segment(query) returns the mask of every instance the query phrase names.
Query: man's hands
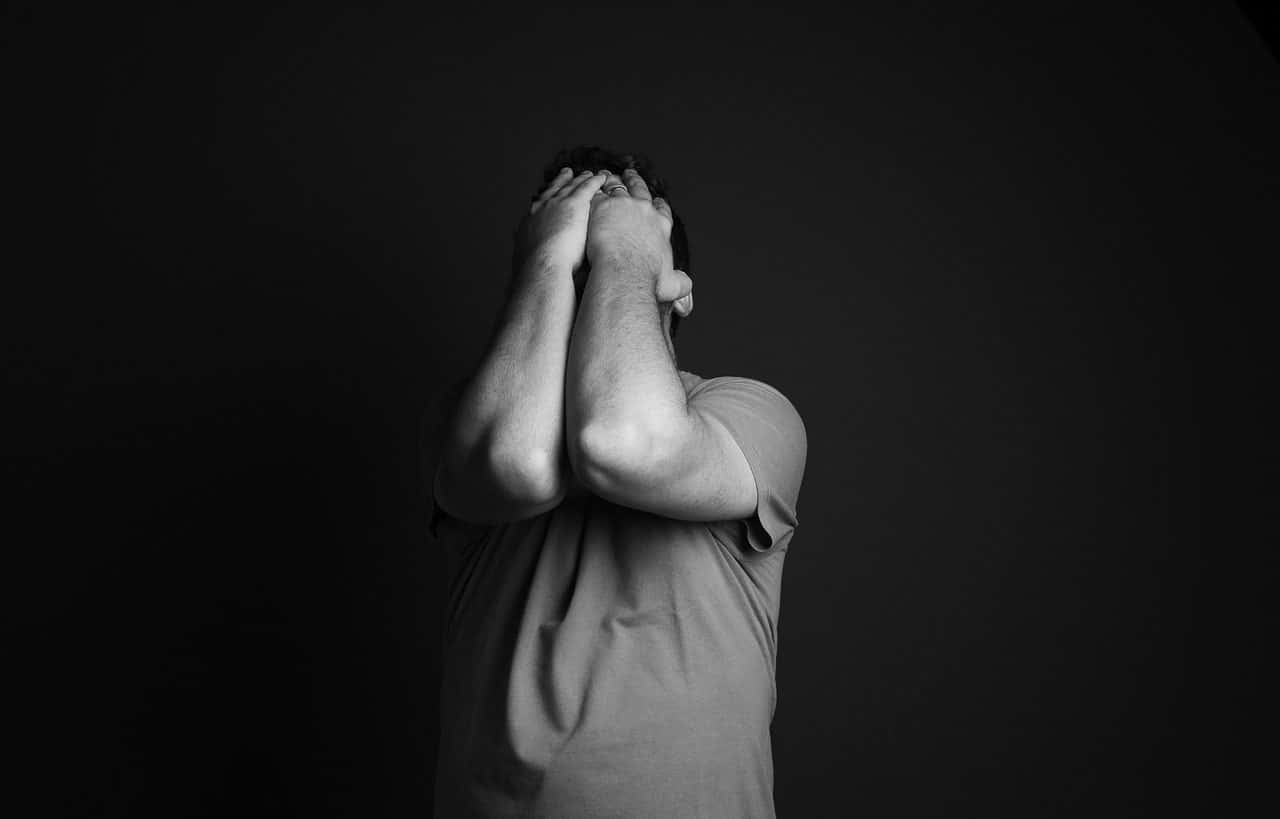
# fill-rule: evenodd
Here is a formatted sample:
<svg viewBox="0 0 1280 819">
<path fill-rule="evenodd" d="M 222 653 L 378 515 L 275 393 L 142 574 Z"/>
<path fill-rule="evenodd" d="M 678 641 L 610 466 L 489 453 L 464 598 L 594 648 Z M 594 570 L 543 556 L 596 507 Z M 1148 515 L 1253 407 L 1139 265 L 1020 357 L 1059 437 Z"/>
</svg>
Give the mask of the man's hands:
<svg viewBox="0 0 1280 819">
<path fill-rule="evenodd" d="M 517 272 L 532 264 L 572 273 L 580 267 L 584 259 L 591 197 L 606 180 L 608 174 L 585 171 L 575 176 L 570 168 L 564 167 L 531 204 L 528 214 L 523 218 L 516 231 L 514 264 Z"/>
<path fill-rule="evenodd" d="M 671 304 L 682 317 L 692 312 L 692 281 L 685 272 L 673 269 L 670 240 L 673 218 L 669 205 L 662 198 L 653 199 L 643 178 L 633 169 L 624 170 L 621 177 L 606 172 L 573 174 L 567 166 L 540 193 L 517 228 L 514 261 L 516 272 L 532 266 L 576 273 L 587 258 L 594 268 L 613 262 L 635 274 L 652 276 L 655 298 L 661 305 Z"/>
<path fill-rule="evenodd" d="M 688 315 L 692 308 L 692 279 L 682 271 L 673 269 L 670 237 L 674 219 L 668 203 L 661 198 L 654 199 L 642 177 L 633 169 L 623 170 L 621 180 L 612 174 L 602 186 L 593 185 L 586 236 L 586 254 L 594 270 L 606 265 L 615 265 L 634 274 L 652 277 L 656 299 L 661 304 L 674 303 L 674 309 L 682 316 Z"/>
</svg>

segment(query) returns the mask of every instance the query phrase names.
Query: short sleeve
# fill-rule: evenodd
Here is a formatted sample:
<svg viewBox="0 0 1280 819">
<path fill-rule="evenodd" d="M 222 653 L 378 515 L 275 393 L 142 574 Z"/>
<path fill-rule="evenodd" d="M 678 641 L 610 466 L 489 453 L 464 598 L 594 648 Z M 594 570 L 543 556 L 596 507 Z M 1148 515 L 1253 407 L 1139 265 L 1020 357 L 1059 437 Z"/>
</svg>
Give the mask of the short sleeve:
<svg viewBox="0 0 1280 819">
<path fill-rule="evenodd" d="M 429 484 L 427 516 L 428 515 L 427 531 L 434 540 L 442 541 L 459 536 L 464 542 L 468 542 L 483 534 L 491 527 L 486 525 L 462 520 L 453 516 L 439 505 L 435 494 L 433 474 Z"/>
<path fill-rule="evenodd" d="M 689 401 L 701 412 L 713 417 L 725 426 L 738 444 L 750 466 L 756 484 L 758 500 L 755 514 L 744 521 L 746 542 L 753 551 L 763 553 L 785 550 L 798 523 L 796 509 L 807 457 L 807 435 L 802 419 L 793 404 L 777 389 L 760 381 L 742 377 L 726 376 L 707 380 L 692 392 Z"/>
<path fill-rule="evenodd" d="M 441 527 L 447 527 L 454 519 L 438 503 L 434 488 L 434 474 L 428 480 L 428 524 L 427 529 L 432 538 L 439 540 L 442 536 Z"/>
</svg>

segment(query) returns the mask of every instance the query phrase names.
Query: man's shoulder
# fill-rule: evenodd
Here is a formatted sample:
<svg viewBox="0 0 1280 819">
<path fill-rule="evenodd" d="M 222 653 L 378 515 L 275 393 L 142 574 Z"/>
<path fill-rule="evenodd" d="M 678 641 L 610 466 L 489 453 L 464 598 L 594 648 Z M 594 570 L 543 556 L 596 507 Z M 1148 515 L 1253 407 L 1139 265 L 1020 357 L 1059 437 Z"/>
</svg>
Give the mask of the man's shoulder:
<svg viewBox="0 0 1280 819">
<path fill-rule="evenodd" d="M 790 403 L 790 399 L 776 386 L 760 379 L 748 376 L 734 375 L 724 375 L 707 377 L 679 370 L 679 374 L 688 395 L 708 389 L 715 388 L 719 390 L 742 391 L 749 393 L 778 396 Z"/>
</svg>

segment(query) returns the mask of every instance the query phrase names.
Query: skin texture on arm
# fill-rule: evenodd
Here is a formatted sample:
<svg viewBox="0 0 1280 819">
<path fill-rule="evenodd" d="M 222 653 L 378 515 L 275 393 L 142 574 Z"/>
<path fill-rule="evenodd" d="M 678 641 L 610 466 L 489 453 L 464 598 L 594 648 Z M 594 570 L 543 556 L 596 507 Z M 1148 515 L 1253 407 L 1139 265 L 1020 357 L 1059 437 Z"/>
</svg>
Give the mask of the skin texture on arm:
<svg viewBox="0 0 1280 819">
<path fill-rule="evenodd" d="M 595 195 L 592 205 L 586 252 L 593 268 L 579 306 L 569 350 L 565 384 L 569 456 L 578 477 L 592 492 L 620 504 L 684 520 L 718 520 L 744 517 L 755 511 L 756 490 L 750 467 L 736 442 L 722 425 L 689 404 L 664 325 L 664 309 L 676 309 L 684 316 L 691 308 L 691 282 L 684 272 L 673 270 L 669 239 L 672 220 L 668 204 L 651 198 L 643 180 L 631 170 L 622 175 L 629 191 Z"/>
<path fill-rule="evenodd" d="M 583 262 L 590 197 L 605 178 L 585 172 L 574 177 L 566 167 L 543 191 L 517 229 L 511 291 L 486 353 L 449 415 L 434 486 L 442 506 L 460 519 L 490 524 L 532 516 L 557 504 L 567 488 L 568 463 L 564 440 L 563 389 L 566 357 L 575 309 L 574 270 Z"/>
<path fill-rule="evenodd" d="M 570 343 L 566 387 L 566 411 L 569 428 L 577 433 L 569 443 L 571 454 L 587 440 L 593 454 L 612 442 L 629 450 L 642 447 L 646 437 L 688 415 L 686 398 L 665 333 L 656 289 L 665 269 L 670 269 L 669 221 L 651 202 L 635 199 L 619 190 L 616 195 L 599 195 L 592 204 L 586 251 L 592 271 L 584 290 Z M 626 171 L 626 179 L 637 178 L 633 172 Z M 607 186 L 618 184 L 613 176 Z"/>
</svg>

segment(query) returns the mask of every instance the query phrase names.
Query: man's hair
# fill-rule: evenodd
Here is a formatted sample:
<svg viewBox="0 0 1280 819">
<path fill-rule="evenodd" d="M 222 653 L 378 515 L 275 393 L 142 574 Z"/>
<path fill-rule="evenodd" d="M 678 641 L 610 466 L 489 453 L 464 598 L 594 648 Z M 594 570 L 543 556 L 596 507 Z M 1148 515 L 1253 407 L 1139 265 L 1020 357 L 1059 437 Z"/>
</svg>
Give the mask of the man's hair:
<svg viewBox="0 0 1280 819">
<path fill-rule="evenodd" d="M 667 182 L 655 173 L 652 161 L 644 154 L 622 154 L 598 146 L 581 145 L 560 150 L 545 168 L 543 182 L 539 189 L 545 188 L 563 167 L 570 167 L 574 174 L 584 171 L 606 170 L 619 174 L 625 169 L 630 168 L 635 170 L 645 182 L 653 196 L 665 199 L 672 208 L 673 224 L 670 238 L 674 267 L 692 276 L 687 235 L 681 218 L 670 198 Z M 670 318 L 670 336 L 675 339 L 681 317 L 673 308 Z"/>
</svg>

